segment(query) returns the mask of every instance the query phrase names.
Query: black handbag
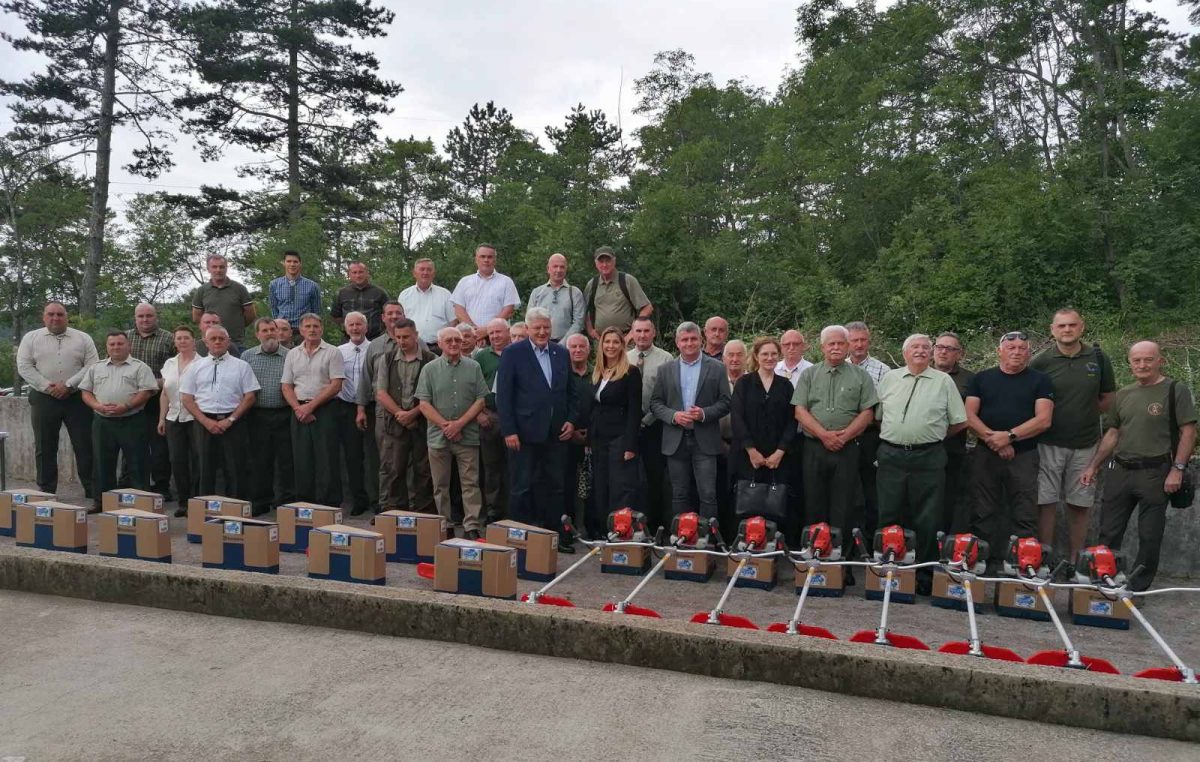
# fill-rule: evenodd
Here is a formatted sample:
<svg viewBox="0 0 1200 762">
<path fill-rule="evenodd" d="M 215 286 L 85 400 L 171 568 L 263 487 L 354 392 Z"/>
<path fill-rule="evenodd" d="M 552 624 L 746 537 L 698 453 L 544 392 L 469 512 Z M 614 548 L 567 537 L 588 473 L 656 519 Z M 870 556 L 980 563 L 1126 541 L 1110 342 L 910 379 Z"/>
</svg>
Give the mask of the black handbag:
<svg viewBox="0 0 1200 762">
<path fill-rule="evenodd" d="M 1169 495 L 1169 502 L 1172 507 L 1179 509 L 1189 508 L 1193 504 L 1195 497 L 1195 486 L 1190 469 L 1188 466 L 1183 472 L 1183 479 L 1179 489 Z M 1178 381 L 1173 379 L 1169 387 L 1168 394 L 1169 423 L 1171 428 L 1171 451 L 1170 456 L 1173 464 L 1178 447 L 1179 439 L 1179 428 L 1176 413 L 1176 402 L 1175 391 Z"/>
<path fill-rule="evenodd" d="M 735 513 L 738 518 L 758 516 L 782 522 L 786 518 L 788 501 L 788 485 L 773 482 L 759 482 L 755 480 L 739 479 L 736 485 L 736 502 Z"/>
</svg>

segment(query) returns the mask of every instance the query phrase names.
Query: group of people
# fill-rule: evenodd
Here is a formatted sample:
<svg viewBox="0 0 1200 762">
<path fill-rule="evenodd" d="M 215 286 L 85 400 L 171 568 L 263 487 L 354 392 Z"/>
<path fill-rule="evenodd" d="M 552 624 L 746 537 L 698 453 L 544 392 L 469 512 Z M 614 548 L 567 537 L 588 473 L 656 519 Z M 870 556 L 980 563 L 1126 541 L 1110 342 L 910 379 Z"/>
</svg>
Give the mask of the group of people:
<svg viewBox="0 0 1200 762">
<path fill-rule="evenodd" d="M 57 492 L 57 437 L 66 424 L 85 492 L 92 500 L 121 483 L 177 498 L 182 513 L 190 496 L 219 493 L 250 500 L 256 515 L 293 500 L 349 506 L 351 514 L 398 509 L 439 513 L 473 539 L 499 517 L 560 529 L 560 515 L 580 516 L 587 535 L 603 537 L 607 514 L 620 507 L 638 508 L 655 528 L 687 510 L 715 520 L 727 538 L 752 505 L 753 485 L 784 487 L 773 517 L 792 540 L 807 523 L 827 522 L 841 529 L 848 553 L 853 532 L 898 523 L 916 531 L 918 560 L 935 559 L 937 532 L 973 532 L 989 542 L 993 566 L 1005 555 L 1010 534 L 1053 543 L 1059 503 L 1065 504 L 1071 557 L 1084 548 L 1099 470 L 1107 466 L 1098 541 L 1119 549 L 1130 515 L 1138 508 L 1139 548 L 1131 587 L 1143 590 L 1155 576 L 1169 495 L 1180 487 L 1195 441 L 1196 412 L 1190 389 L 1163 376 L 1163 357 L 1153 341 L 1134 344 L 1127 357 L 1136 382 L 1117 391 L 1110 361 L 1098 345 L 1085 345 L 1079 311 L 1064 307 L 1051 320 L 1053 343 L 1033 356 L 1028 335 L 1016 330 L 999 337 L 996 366 L 973 374 L 962 366 L 963 344 L 954 332 L 910 335 L 902 344 L 903 366 L 894 369 L 871 355 L 871 331 L 861 322 L 825 326 L 819 333 L 820 362 L 810 362 L 805 335 L 796 329 L 746 342 L 729 337 L 729 323 L 720 316 L 674 328 L 675 355 L 658 345 L 652 305 L 635 276 L 618 270 L 612 248 L 595 250 L 596 274 L 581 289 L 567 282 L 567 257 L 555 253 L 547 262 L 548 281 L 532 290 L 521 322 L 511 320 L 522 303 L 512 279 L 496 270 L 495 247 L 482 243 L 475 252 L 477 271 L 460 279 L 452 291 L 437 285 L 435 263 L 423 258 L 413 265 L 414 283 L 392 300 L 356 262 L 325 316 L 319 285 L 301 275 L 301 255 L 286 251 L 283 275 L 268 286 L 271 317 L 259 317 L 247 288 L 229 278 L 224 257 L 208 257 L 209 280 L 193 293 L 191 325 L 162 329 L 154 305 L 138 304 L 132 330 L 108 332 L 103 362 L 89 336 L 70 327 L 62 303 L 46 304 L 42 327 L 23 336 L 18 368 L 29 387 L 40 490 Z M 324 341 L 327 320 L 336 320 L 347 340 L 337 347 Z M 923 576 L 917 590 L 927 594 L 931 579 Z"/>
</svg>

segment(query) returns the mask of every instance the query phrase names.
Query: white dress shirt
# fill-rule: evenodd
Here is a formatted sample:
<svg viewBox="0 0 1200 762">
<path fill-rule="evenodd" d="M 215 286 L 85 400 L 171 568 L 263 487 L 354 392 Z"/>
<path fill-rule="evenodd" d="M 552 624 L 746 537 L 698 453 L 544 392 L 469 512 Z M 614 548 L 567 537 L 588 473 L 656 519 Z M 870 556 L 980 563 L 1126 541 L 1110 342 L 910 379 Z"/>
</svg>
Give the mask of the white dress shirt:
<svg viewBox="0 0 1200 762">
<path fill-rule="evenodd" d="M 477 272 L 463 277 L 458 282 L 451 297 L 452 304 L 464 307 L 473 325 L 482 327 L 498 316 L 504 308 L 509 306 L 518 307 L 521 303 L 515 284 L 509 276 L 496 272 L 486 278 Z"/>
<path fill-rule="evenodd" d="M 660 347 L 654 346 L 647 350 L 639 350 L 636 346 L 627 352 L 628 363 L 641 370 L 643 387 L 642 404 L 643 411 L 642 426 L 647 426 L 654 422 L 654 417 L 649 408 L 651 395 L 659 372 L 664 365 L 672 361 L 674 357 L 668 352 Z"/>
<path fill-rule="evenodd" d="M 774 372 L 778 376 L 787 378 L 794 388 L 801 373 L 809 367 L 812 367 L 813 363 L 802 357 L 798 364 L 792 368 L 787 368 L 785 363 L 782 359 L 776 364 Z"/>
<path fill-rule="evenodd" d="M 246 393 L 258 391 L 261 387 L 249 364 L 227 353 L 218 358 L 200 356 L 188 366 L 180 381 L 180 393 L 193 395 L 199 409 L 204 413 L 227 414 L 234 412 Z"/>
<path fill-rule="evenodd" d="M 455 319 L 450 290 L 432 283 L 429 288 L 423 291 L 415 284 L 401 291 L 397 299 L 403 307 L 407 318 L 413 320 L 416 325 L 420 339 L 427 344 L 437 343 L 437 330 L 453 323 Z"/>
<path fill-rule="evenodd" d="M 364 339 L 361 343 L 355 344 L 351 341 L 338 346 L 343 360 L 345 376 L 337 399 L 352 403 L 357 403 L 357 385 L 359 381 L 369 343 Z"/>
</svg>

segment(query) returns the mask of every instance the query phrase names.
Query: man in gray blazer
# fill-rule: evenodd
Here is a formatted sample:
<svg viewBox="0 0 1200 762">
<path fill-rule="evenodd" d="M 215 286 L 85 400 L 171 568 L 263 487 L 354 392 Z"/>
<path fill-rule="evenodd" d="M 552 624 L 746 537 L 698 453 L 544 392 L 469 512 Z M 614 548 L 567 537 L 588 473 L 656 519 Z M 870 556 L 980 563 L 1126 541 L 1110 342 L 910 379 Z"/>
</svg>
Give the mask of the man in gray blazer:
<svg viewBox="0 0 1200 762">
<path fill-rule="evenodd" d="M 675 515 L 688 511 L 691 490 L 693 483 L 699 499 L 699 513 L 706 518 L 717 518 L 717 458 L 723 448 L 718 421 L 730 411 L 731 392 L 724 366 L 701 352 L 701 329 L 694 322 L 683 322 L 676 329 L 675 340 L 681 358 L 661 366 L 651 396 L 650 409 L 655 418 L 663 422 L 662 453 L 667 456 L 672 490 L 672 510 Z"/>
</svg>

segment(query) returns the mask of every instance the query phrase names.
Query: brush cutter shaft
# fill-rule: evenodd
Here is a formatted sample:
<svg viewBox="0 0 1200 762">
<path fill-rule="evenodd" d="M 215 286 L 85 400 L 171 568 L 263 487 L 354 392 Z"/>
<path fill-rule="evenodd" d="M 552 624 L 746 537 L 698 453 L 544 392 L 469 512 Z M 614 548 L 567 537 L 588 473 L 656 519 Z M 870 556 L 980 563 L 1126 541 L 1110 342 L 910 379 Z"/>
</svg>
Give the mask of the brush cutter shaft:
<svg viewBox="0 0 1200 762">
<path fill-rule="evenodd" d="M 1151 636 L 1173 664 L 1181 673 L 1192 674 L 1191 682 L 1195 682 L 1194 675 L 1173 650 L 1162 638 L 1154 627 L 1148 621 L 1129 597 L 1122 597 L 1122 601 L 1131 613 Z"/>
<path fill-rule="evenodd" d="M 723 610 L 726 603 L 749 558 L 744 556 L 740 560 L 735 570 L 725 588 L 715 608 L 710 612 L 709 619 L 710 623 L 717 623 L 719 620 L 719 615 Z"/>
<path fill-rule="evenodd" d="M 793 616 L 788 624 L 788 632 L 795 635 L 796 629 L 800 622 L 800 616 L 810 588 L 811 581 L 815 571 L 815 567 L 809 566 L 807 570 L 805 578 Z"/>
<path fill-rule="evenodd" d="M 974 602 L 971 587 L 971 579 L 969 574 L 961 580 L 964 587 L 966 604 L 969 622 L 970 647 L 969 654 L 975 656 L 983 656 L 983 653 L 978 632 Z"/>
<path fill-rule="evenodd" d="M 887 637 L 887 619 L 892 587 L 893 575 L 893 570 L 889 568 L 885 576 L 883 600 L 882 606 L 880 623 L 876 635 L 876 644 L 885 645 L 889 644 Z"/>
<path fill-rule="evenodd" d="M 533 594 L 529 596 L 529 601 L 534 601 L 539 597 L 547 592 L 590 559 L 601 551 L 601 546 L 594 547 L 586 554 L 557 576 Z"/>
<path fill-rule="evenodd" d="M 618 605 L 618 611 L 623 610 L 623 607 L 631 602 L 635 597 L 667 563 L 670 559 L 671 555 L 669 552 L 664 554 L 661 560 L 648 572 L 622 601 Z"/>
<path fill-rule="evenodd" d="M 1083 666 L 1079 653 L 1075 648 L 1060 620 L 1051 600 L 1045 590 L 1045 584 L 1036 585 L 1039 597 L 1046 609 L 1057 632 L 1063 644 L 1068 657 L 1068 665 L 1074 667 Z M 1031 577 L 1036 577 L 1036 571 L 1031 567 L 1026 570 Z"/>
</svg>

